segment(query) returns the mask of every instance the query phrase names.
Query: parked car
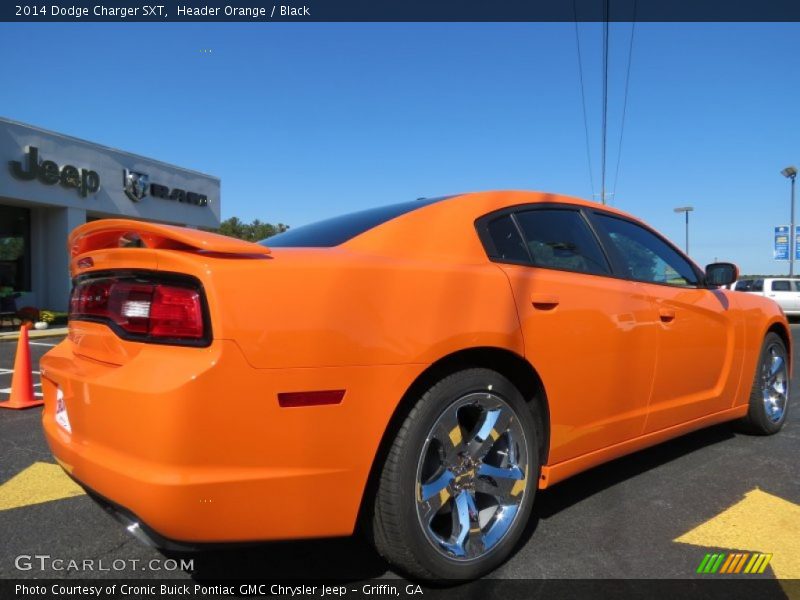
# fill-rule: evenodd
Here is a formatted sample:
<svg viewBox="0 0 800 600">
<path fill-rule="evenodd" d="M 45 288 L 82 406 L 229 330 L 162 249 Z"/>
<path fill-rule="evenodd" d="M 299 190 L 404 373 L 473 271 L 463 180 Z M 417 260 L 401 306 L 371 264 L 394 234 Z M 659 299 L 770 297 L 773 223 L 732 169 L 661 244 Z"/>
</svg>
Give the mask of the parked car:
<svg viewBox="0 0 800 600">
<path fill-rule="evenodd" d="M 728 286 L 730 290 L 731 289 L 735 291 L 749 291 L 752 289 L 753 281 L 752 279 L 741 279 Z"/>
<path fill-rule="evenodd" d="M 800 314 L 800 280 L 791 278 L 766 278 L 753 281 L 752 285 L 746 291 L 767 297 L 775 301 L 787 315 L 795 316 Z"/>
<path fill-rule="evenodd" d="M 523 533 L 537 492 L 598 464 L 715 423 L 740 419 L 753 433 L 773 434 L 784 425 L 789 394 L 791 338 L 786 318 L 773 301 L 720 288 L 738 277 L 735 265 L 715 262 L 702 271 L 670 241 L 623 211 L 564 196 L 527 192 L 487 192 L 415 201 L 372 209 L 292 229 L 256 244 L 195 230 L 128 220 L 99 220 L 80 226 L 70 235 L 72 290 L 68 337 L 41 360 L 45 434 L 54 456 L 70 475 L 131 523 L 129 531 L 159 544 L 271 540 L 349 535 L 361 524 L 379 552 L 400 571 L 423 579 L 461 579 L 482 576 L 508 558 Z"/>
</svg>

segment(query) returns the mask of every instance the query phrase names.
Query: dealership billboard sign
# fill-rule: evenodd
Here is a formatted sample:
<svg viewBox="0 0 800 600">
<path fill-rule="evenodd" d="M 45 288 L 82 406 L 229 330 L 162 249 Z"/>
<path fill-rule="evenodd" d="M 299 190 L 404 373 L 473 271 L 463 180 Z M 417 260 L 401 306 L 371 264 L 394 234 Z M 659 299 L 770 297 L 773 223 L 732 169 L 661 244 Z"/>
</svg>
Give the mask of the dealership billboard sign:
<svg viewBox="0 0 800 600">
<path fill-rule="evenodd" d="M 790 226 L 776 226 L 774 229 L 774 241 L 773 256 L 775 260 L 789 260 L 790 253 L 789 246 Z"/>
<path fill-rule="evenodd" d="M 28 181 L 37 180 L 46 185 L 59 184 L 63 187 L 76 189 L 82 198 L 100 191 L 100 177 L 96 170 L 76 167 L 70 164 L 59 166 L 54 160 L 40 160 L 39 149 L 35 146 L 27 146 L 25 150 L 25 158 L 21 160 L 10 160 L 9 165 L 11 173 L 17 180 Z M 150 183 L 149 175 L 125 168 L 123 172 L 123 189 L 127 197 L 136 202 L 140 201 L 148 194 L 153 197 L 203 207 L 209 203 L 206 195 L 176 187 L 171 188 L 159 183 Z"/>
<path fill-rule="evenodd" d="M 795 240 L 794 244 L 795 260 L 800 260 L 800 226 L 795 226 Z"/>
<path fill-rule="evenodd" d="M 788 261 L 791 254 L 790 239 L 790 226 L 774 226 L 774 235 L 773 258 L 776 260 L 784 260 Z M 800 260 L 800 226 L 795 226 L 794 239 L 794 256 L 795 260 Z"/>
<path fill-rule="evenodd" d="M 86 211 L 91 218 L 123 217 L 208 228 L 218 228 L 220 220 L 220 182 L 218 178 L 153 159 L 9 120 L 0 117 L 0 199 L 21 206 L 60 207 Z"/>
</svg>

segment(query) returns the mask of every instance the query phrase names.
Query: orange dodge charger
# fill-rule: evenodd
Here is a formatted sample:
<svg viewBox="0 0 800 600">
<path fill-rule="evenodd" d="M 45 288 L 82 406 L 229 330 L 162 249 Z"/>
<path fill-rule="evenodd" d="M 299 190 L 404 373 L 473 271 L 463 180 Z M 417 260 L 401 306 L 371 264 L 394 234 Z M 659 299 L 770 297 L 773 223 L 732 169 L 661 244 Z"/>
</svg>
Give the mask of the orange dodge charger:
<svg viewBox="0 0 800 600">
<path fill-rule="evenodd" d="M 419 579 L 475 578 L 491 570 L 511 554 L 530 516 L 536 491 L 611 459 L 718 422 L 739 420 L 755 434 L 775 434 L 785 422 L 789 392 L 791 338 L 785 315 L 771 299 L 721 289 L 738 277 L 735 265 L 717 262 L 701 270 L 669 241 L 627 213 L 577 199 L 545 193 L 502 191 L 426 199 L 366 210 L 290 230 L 256 244 L 191 229 L 125 220 L 99 220 L 79 227 L 70 235 L 72 290 L 68 337 L 41 360 L 45 435 L 59 464 L 98 499 L 131 522 L 130 530 L 159 544 L 251 541 L 350 535 L 359 524 L 388 562 Z"/>
</svg>

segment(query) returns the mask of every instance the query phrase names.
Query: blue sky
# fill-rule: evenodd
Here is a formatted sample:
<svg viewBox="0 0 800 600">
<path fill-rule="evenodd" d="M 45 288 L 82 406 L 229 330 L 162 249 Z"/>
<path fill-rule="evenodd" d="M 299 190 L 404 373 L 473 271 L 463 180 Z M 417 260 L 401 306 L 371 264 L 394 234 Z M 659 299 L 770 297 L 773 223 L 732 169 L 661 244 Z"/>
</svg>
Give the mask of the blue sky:
<svg viewBox="0 0 800 600">
<path fill-rule="evenodd" d="M 0 88 L 0 115 L 217 175 L 222 179 L 223 215 L 298 225 L 343 212 L 420 197 L 485 189 L 538 189 L 591 198 L 573 24 L 14 24 L 0 24 L 0 49 L 4 58 L 4 83 Z M 800 51 L 800 24 L 637 24 L 621 165 L 613 204 L 642 218 L 682 245 L 683 219 L 672 208 L 691 203 L 691 255 L 702 265 L 717 258 L 736 261 L 745 272 L 787 272 L 787 264 L 772 261 L 773 226 L 789 222 L 789 183 L 778 173 L 785 165 L 800 164 L 800 86 L 795 63 Z M 601 24 L 580 23 L 595 190 L 600 187 Z M 611 24 L 607 188 L 614 185 L 630 24 Z"/>
</svg>

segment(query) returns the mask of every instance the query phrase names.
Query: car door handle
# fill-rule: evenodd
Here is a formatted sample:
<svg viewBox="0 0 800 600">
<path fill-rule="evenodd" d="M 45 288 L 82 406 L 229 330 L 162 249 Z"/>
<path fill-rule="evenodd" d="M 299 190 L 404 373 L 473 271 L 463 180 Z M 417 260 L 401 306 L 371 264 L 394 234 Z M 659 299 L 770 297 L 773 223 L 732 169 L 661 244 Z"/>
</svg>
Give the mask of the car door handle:
<svg viewBox="0 0 800 600">
<path fill-rule="evenodd" d="M 540 310 L 552 310 L 561 302 L 557 296 L 548 294 L 534 293 L 529 297 L 534 308 Z"/>
<path fill-rule="evenodd" d="M 662 322 L 670 322 L 674 320 L 676 316 L 675 311 L 671 309 L 661 308 L 659 311 L 659 317 Z"/>
</svg>

